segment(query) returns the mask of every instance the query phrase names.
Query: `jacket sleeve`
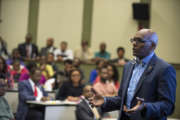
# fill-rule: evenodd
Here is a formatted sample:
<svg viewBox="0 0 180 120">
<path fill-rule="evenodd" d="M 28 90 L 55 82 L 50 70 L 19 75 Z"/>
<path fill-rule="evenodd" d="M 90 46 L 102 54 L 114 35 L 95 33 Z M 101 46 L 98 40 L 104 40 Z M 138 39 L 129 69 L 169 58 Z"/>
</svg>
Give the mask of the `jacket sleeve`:
<svg viewBox="0 0 180 120">
<path fill-rule="evenodd" d="M 152 102 L 154 103 L 149 102 L 145 103 L 146 109 L 146 113 L 145 111 L 144 116 L 146 119 L 153 118 L 160 118 L 164 116 L 167 116 L 172 114 L 174 110 L 175 99 L 176 91 L 176 74 L 175 70 L 172 66 L 168 66 L 162 73 L 161 75 L 160 73 L 158 84 L 158 88 L 157 92 L 158 100 L 157 102 Z"/>
<path fill-rule="evenodd" d="M 125 75 L 127 69 L 127 65 L 125 65 L 123 71 L 122 79 L 118 93 L 118 96 L 112 97 L 106 97 L 104 98 L 105 102 L 104 103 L 101 107 L 102 112 L 108 112 L 116 110 L 119 110 L 121 106 L 122 98 L 122 94 L 124 82 L 126 76 Z"/>
</svg>

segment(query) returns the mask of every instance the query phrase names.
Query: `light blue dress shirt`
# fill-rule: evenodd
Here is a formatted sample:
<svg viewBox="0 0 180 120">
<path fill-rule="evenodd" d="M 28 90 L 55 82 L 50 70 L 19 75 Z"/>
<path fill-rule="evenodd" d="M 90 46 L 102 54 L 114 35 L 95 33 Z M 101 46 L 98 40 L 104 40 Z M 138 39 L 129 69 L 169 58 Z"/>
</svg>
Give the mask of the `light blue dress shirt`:
<svg viewBox="0 0 180 120">
<path fill-rule="evenodd" d="M 130 80 L 129 86 L 127 92 L 127 94 L 126 105 L 129 110 L 131 107 L 131 103 L 134 96 L 134 93 L 136 89 L 136 87 L 143 73 L 148 65 L 149 62 L 154 54 L 154 52 L 151 53 L 151 54 L 147 56 L 138 63 L 136 63 L 134 68 L 133 71 L 132 76 Z"/>
</svg>

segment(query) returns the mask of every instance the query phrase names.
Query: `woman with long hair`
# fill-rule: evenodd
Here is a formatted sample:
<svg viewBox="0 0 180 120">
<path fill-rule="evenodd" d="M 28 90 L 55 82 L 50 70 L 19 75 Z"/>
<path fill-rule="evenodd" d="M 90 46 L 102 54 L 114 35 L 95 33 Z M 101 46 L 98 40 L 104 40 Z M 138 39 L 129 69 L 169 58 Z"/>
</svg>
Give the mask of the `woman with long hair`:
<svg viewBox="0 0 180 120">
<path fill-rule="evenodd" d="M 109 63 L 107 66 L 108 71 L 109 81 L 114 83 L 116 87 L 116 89 L 119 89 L 119 84 L 120 86 L 119 81 L 119 74 L 117 69 L 115 65 Z"/>
<path fill-rule="evenodd" d="M 80 96 L 82 95 L 83 88 L 84 86 L 81 81 L 82 81 L 82 77 L 81 72 L 79 69 L 74 69 L 70 72 L 69 81 L 63 83 L 59 90 L 57 94 L 56 99 L 63 100 L 74 101 L 78 101 L 80 100 Z"/>
</svg>

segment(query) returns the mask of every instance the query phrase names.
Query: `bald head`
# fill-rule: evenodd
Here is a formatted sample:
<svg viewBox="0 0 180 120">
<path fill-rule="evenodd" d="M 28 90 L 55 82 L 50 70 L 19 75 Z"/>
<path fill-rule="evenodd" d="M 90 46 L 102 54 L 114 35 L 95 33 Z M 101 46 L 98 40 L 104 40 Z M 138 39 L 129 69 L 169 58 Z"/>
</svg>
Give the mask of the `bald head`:
<svg viewBox="0 0 180 120">
<path fill-rule="evenodd" d="M 133 55 L 139 58 L 140 59 L 141 59 L 147 56 L 151 53 L 153 52 L 156 47 L 158 42 L 158 38 L 156 33 L 151 30 L 153 29 L 142 29 L 138 31 L 135 35 L 133 39 L 131 39 L 131 40 L 133 47 Z"/>
<path fill-rule="evenodd" d="M 93 96 L 92 90 L 92 86 L 90 85 L 86 85 L 83 89 L 83 95 L 85 98 L 89 98 Z"/>
<path fill-rule="evenodd" d="M 157 46 L 158 41 L 158 37 L 156 33 L 152 31 L 154 30 L 151 29 L 143 29 L 139 30 L 135 35 L 135 38 L 141 38 L 146 41 L 152 41 L 150 42 L 154 43 L 155 46 Z"/>
</svg>

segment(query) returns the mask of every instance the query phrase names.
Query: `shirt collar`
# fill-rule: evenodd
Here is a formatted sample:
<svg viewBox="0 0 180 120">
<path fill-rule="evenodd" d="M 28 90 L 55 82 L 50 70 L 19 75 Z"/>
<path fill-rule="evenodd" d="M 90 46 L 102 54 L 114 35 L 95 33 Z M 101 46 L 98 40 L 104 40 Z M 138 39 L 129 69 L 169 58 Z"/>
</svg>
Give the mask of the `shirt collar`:
<svg viewBox="0 0 180 120">
<path fill-rule="evenodd" d="M 151 52 L 149 55 L 142 59 L 142 63 L 144 64 L 148 64 L 152 57 L 153 57 L 154 53 L 155 52 Z"/>
<path fill-rule="evenodd" d="M 29 78 L 29 81 L 32 86 L 34 86 L 36 84 L 32 81 L 33 80 Z"/>
<path fill-rule="evenodd" d="M 34 87 L 35 84 L 31 78 L 29 78 L 29 80 L 30 84 Z M 36 87 L 40 86 L 38 85 L 40 84 L 36 84 Z"/>
</svg>

